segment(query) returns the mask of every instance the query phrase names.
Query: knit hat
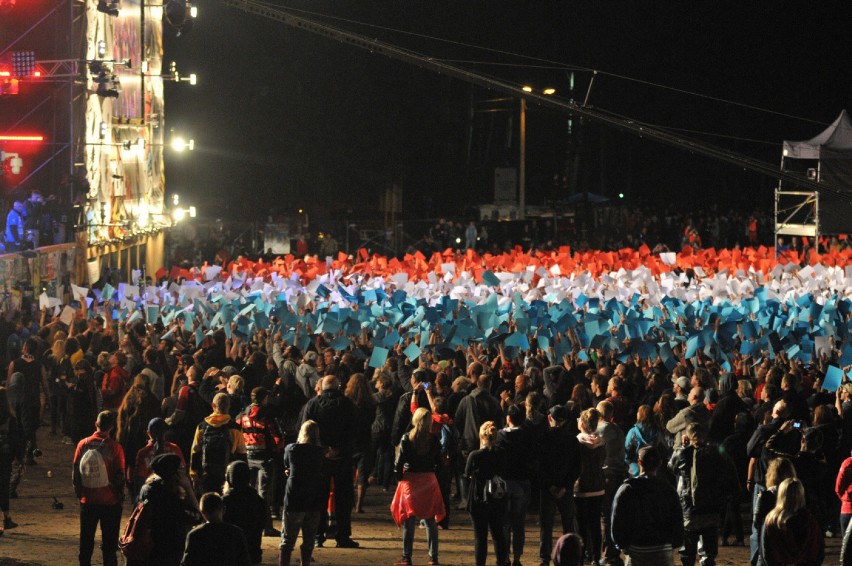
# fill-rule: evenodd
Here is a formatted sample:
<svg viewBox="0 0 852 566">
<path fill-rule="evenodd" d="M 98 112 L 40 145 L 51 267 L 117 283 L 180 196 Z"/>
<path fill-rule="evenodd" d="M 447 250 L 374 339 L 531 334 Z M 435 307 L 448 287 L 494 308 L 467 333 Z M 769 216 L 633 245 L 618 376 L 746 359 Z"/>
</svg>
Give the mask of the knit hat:
<svg viewBox="0 0 852 566">
<path fill-rule="evenodd" d="M 156 474 L 165 480 L 171 479 L 177 472 L 180 468 L 182 464 L 181 458 L 175 454 L 169 453 L 165 453 L 156 456 L 151 462 L 150 467 Z"/>
<path fill-rule="evenodd" d="M 231 488 L 248 486 L 250 482 L 250 471 L 247 463 L 240 460 L 236 460 L 229 465 L 226 472 L 226 478 L 228 483 Z"/>
</svg>

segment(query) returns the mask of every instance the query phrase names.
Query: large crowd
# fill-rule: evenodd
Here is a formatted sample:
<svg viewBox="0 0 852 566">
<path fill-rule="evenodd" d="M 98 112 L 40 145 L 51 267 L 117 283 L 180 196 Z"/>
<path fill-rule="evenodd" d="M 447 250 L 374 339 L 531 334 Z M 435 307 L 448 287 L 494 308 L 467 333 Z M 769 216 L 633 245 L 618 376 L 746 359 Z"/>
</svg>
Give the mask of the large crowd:
<svg viewBox="0 0 852 566">
<path fill-rule="evenodd" d="M 719 545 L 749 545 L 751 565 L 821 565 L 827 537 L 844 537 L 841 564 L 850 564 L 852 503 L 852 389 L 844 373 L 852 366 L 850 286 L 843 266 L 776 264 L 771 271 L 722 269 L 687 275 L 677 264 L 643 256 L 654 268 L 568 274 L 566 263 L 514 268 L 516 257 L 501 262 L 461 253 L 395 273 L 386 257 L 318 274 L 315 260 L 302 265 L 243 264 L 161 274 L 155 285 L 78 287 L 68 304 L 13 316 L 4 345 L 8 369 L 0 393 L 0 504 L 6 529 L 16 528 L 10 508 L 26 469 L 41 456 L 36 433 L 42 419 L 74 449 L 73 484 L 80 501 L 79 564 L 91 564 L 99 524 L 104 565 L 116 564 L 119 551 L 133 564 L 260 564 L 262 537 L 280 536 L 278 565 L 309 564 L 315 547 L 359 548 L 351 530 L 370 488 L 395 492 L 388 517 L 403 528 L 399 565 L 412 565 L 417 525 L 424 527 L 429 564 L 439 564 L 440 532 L 463 520 L 473 523 L 475 565 L 487 563 L 489 536 L 498 566 L 519 566 L 525 555 L 526 513 L 538 513 L 539 537 L 531 545 L 540 564 L 660 564 L 714 565 Z M 371 261 L 385 270 L 367 273 Z"/>
</svg>

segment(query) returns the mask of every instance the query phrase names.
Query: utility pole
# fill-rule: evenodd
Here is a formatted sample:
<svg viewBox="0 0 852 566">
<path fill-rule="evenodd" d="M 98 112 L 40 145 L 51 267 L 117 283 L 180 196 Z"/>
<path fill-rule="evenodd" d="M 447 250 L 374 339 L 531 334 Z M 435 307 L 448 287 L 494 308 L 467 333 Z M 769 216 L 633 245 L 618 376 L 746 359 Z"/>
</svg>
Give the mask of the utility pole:
<svg viewBox="0 0 852 566">
<path fill-rule="evenodd" d="M 519 216 L 519 220 L 525 220 L 526 206 L 526 126 L 526 99 L 521 96 L 520 102 L 519 137 Z"/>
</svg>

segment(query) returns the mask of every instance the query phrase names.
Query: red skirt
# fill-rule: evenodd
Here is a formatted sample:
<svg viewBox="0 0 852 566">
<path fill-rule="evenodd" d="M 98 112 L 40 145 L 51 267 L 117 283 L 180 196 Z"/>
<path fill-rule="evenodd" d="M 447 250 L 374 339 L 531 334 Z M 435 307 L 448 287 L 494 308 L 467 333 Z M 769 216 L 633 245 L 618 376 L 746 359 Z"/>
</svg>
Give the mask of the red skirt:
<svg viewBox="0 0 852 566">
<path fill-rule="evenodd" d="M 423 519 L 433 517 L 438 521 L 442 520 L 446 514 L 439 486 L 434 473 L 430 472 L 406 472 L 403 478 L 398 484 L 391 505 L 391 512 L 396 523 L 401 526 L 405 520 L 411 517 L 415 517 Z"/>
</svg>

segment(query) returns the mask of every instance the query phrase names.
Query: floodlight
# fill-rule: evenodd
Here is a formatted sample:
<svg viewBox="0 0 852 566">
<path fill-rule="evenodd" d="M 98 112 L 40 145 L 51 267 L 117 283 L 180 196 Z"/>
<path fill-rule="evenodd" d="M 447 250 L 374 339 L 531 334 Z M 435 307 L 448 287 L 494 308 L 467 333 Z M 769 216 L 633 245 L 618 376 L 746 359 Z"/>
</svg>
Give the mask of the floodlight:
<svg viewBox="0 0 852 566">
<path fill-rule="evenodd" d="M 106 41 L 104 40 L 99 40 L 97 43 L 97 54 L 98 58 L 102 58 L 106 56 Z"/>
<path fill-rule="evenodd" d="M 171 146 L 173 150 L 179 153 L 187 150 L 191 151 L 194 150 L 194 140 L 186 140 L 179 136 L 172 139 Z"/>
<path fill-rule="evenodd" d="M 184 218 L 186 214 L 186 210 L 180 207 L 174 209 L 173 213 L 173 217 L 176 222 L 179 222 L 184 219 Z"/>
</svg>

